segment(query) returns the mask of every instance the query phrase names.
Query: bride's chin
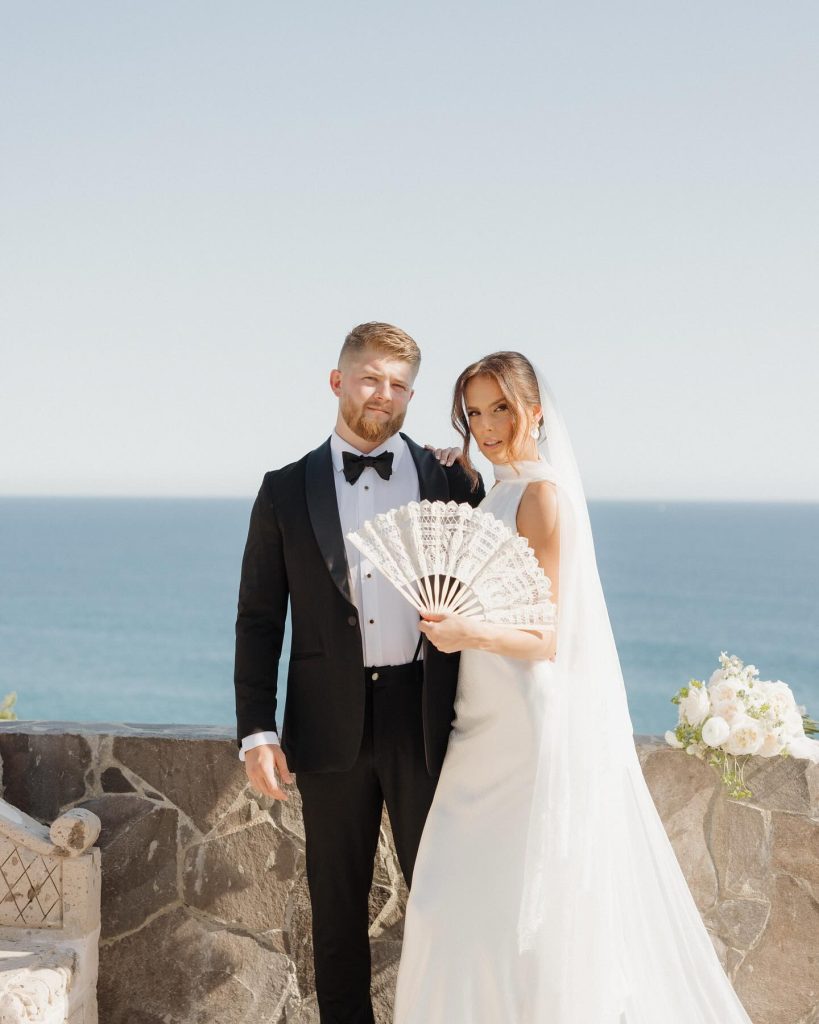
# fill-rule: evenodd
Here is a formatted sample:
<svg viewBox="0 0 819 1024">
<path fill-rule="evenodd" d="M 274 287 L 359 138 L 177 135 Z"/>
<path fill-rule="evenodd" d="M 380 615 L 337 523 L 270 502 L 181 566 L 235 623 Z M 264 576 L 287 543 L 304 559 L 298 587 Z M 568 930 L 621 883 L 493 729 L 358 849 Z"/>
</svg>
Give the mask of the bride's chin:
<svg viewBox="0 0 819 1024">
<path fill-rule="evenodd" d="M 505 454 L 505 450 L 502 445 L 495 449 L 490 449 L 482 448 L 482 451 L 485 457 L 493 464 L 503 464 L 508 461 Z"/>
</svg>

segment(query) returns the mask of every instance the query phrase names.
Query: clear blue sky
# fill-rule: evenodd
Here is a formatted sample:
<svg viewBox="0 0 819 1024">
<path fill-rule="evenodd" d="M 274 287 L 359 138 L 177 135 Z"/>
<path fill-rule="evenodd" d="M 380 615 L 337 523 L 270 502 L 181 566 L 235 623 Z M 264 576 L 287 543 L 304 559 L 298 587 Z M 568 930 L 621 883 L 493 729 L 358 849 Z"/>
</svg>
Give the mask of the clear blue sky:
<svg viewBox="0 0 819 1024">
<path fill-rule="evenodd" d="M 420 440 L 449 441 L 448 408 L 452 380 L 466 362 L 497 347 L 518 347 L 543 365 L 564 408 L 591 497 L 819 499 L 819 272 L 818 9 L 815 2 L 555 3 L 196 2 L 0 4 L 0 235 L 0 493 L 251 495 L 264 470 L 291 460 L 327 436 L 335 415 L 326 379 L 347 328 L 366 319 L 392 320 L 416 336 L 425 357 L 407 427 Z"/>
</svg>

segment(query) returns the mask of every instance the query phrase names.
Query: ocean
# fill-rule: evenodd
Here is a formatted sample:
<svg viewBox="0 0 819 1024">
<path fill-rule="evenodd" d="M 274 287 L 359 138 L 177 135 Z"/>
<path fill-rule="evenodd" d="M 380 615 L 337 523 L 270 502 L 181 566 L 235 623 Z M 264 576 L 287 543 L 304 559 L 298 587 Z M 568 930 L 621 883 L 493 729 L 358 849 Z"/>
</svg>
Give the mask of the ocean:
<svg viewBox="0 0 819 1024">
<path fill-rule="evenodd" d="M 232 661 L 233 635 L 240 564 L 252 499 L 0 498 L 0 695 L 16 690 L 18 718 L 108 722 L 217 724 L 233 729 Z M 661 733 L 676 723 L 676 710 L 668 698 L 691 677 L 708 678 L 722 649 L 758 666 L 763 678 L 783 678 L 814 717 L 819 716 L 819 505 L 714 503 L 591 502 L 590 510 L 600 571 L 624 673 L 635 733 Z"/>
</svg>

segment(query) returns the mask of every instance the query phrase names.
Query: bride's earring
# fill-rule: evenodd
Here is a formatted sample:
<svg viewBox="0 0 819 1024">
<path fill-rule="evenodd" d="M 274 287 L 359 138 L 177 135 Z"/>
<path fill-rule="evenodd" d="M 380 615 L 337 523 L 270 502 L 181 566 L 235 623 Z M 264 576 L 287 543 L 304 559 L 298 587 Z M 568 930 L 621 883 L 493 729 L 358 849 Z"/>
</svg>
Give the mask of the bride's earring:
<svg viewBox="0 0 819 1024">
<path fill-rule="evenodd" d="M 539 438 L 540 431 L 538 425 L 536 424 L 532 426 L 530 433 L 531 437 L 536 440 Z"/>
</svg>

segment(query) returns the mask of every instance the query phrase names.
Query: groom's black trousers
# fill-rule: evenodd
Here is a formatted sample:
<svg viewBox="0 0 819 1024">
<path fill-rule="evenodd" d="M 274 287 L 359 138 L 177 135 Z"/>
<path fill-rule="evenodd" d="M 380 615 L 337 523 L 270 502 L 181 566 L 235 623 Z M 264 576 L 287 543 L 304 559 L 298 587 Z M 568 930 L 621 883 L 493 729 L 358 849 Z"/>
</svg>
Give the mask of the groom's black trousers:
<svg viewBox="0 0 819 1024">
<path fill-rule="evenodd" d="M 366 670 L 366 713 L 361 749 L 354 766 L 345 772 L 295 773 L 302 800 L 306 842 L 306 867 L 311 899 L 316 986 L 321 1024 L 374 1024 L 370 993 L 369 898 L 383 806 L 386 802 L 400 867 L 409 886 L 418 846 L 437 780 L 428 774 L 425 761 L 421 707 L 422 662 Z"/>
</svg>

